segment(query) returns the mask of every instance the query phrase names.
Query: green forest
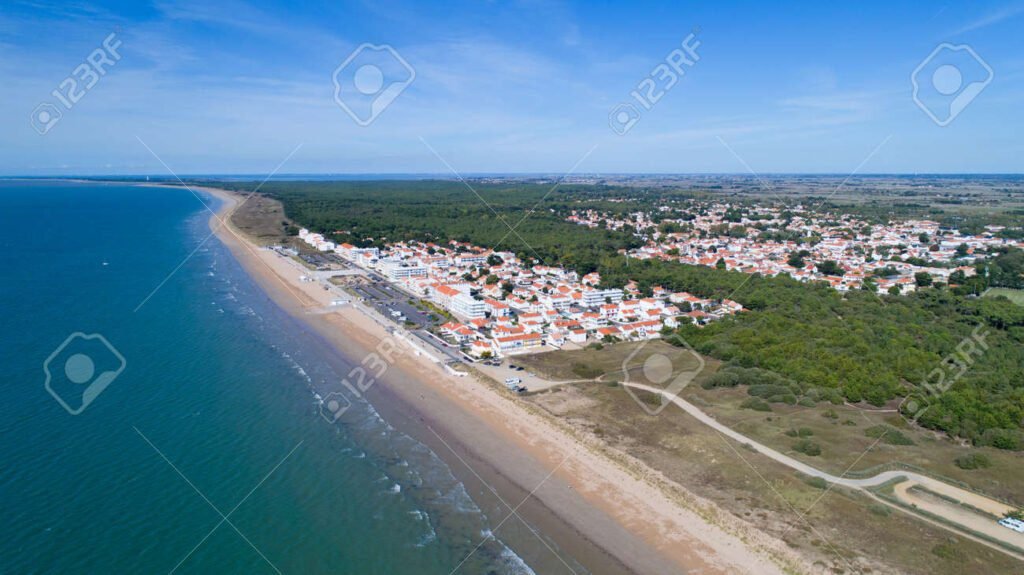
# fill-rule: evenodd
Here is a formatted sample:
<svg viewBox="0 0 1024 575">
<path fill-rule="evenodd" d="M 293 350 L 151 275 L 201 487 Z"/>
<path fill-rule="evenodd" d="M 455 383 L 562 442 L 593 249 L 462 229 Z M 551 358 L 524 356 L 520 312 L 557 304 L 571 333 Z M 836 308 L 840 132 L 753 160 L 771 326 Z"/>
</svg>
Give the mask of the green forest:
<svg viewBox="0 0 1024 575">
<path fill-rule="evenodd" d="M 472 188 L 457 181 L 366 181 L 358 182 L 273 182 L 260 191 L 283 202 L 288 218 L 336 240 L 365 245 L 412 239 L 445 242 L 452 239 L 515 252 L 524 260 L 563 265 L 582 273 L 598 270 L 606 287 L 619 287 L 634 279 L 646 293 L 654 285 L 715 299 L 732 298 L 751 310 L 702 327 L 684 326 L 678 332 L 696 350 L 724 361 L 723 369 L 710 385 L 748 385 L 751 395 L 770 400 L 808 405 L 824 402 L 866 402 L 877 407 L 910 395 L 929 405 L 917 423 L 983 445 L 1024 450 L 1024 309 L 1004 298 L 976 298 L 987 286 L 1023 287 L 1024 252 L 1004 253 L 981 267 L 978 277 L 963 278 L 958 286 L 926 288 L 907 296 L 881 296 L 866 291 L 838 292 L 826 286 L 798 282 L 788 277 L 763 277 L 712 268 L 624 258 L 618 251 L 638 246 L 641 240 L 628 233 L 583 227 L 564 220 L 570 209 L 615 207 L 622 211 L 625 204 L 607 202 L 608 197 L 623 195 L 623 189 L 604 186 L 560 186 L 553 190 L 551 184 L 471 183 Z M 632 190 L 638 202 L 626 204 L 632 211 L 666 199 L 664 191 L 646 197 L 643 190 Z M 984 350 L 964 355 L 964 341 L 984 333 Z M 943 394 L 928 394 L 922 385 L 940 379 L 951 385 Z M 252 188 L 252 183 L 234 184 L 240 192 Z M 686 192 L 677 192 L 672 199 L 685 198 Z"/>
</svg>

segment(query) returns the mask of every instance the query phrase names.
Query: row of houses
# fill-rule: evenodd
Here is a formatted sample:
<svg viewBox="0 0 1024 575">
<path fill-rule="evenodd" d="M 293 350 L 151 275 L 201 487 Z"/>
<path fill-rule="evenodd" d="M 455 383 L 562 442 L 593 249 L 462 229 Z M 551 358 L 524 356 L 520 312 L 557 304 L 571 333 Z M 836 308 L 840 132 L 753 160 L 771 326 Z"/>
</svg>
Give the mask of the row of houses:
<svg viewBox="0 0 1024 575">
<path fill-rule="evenodd" d="M 741 305 L 730 300 L 714 301 L 685 293 L 674 293 L 656 286 L 649 297 L 642 297 L 635 282 L 621 288 L 601 286 L 600 274 L 590 273 L 581 277 L 573 271 L 554 266 L 526 265 L 513 253 L 495 251 L 455 241 L 446 244 L 403 242 L 391 244 L 382 249 L 371 248 L 361 249 L 345 244 L 330 246 L 321 235 L 302 230 L 299 237 L 320 251 L 332 251 L 356 264 L 378 272 L 407 291 L 434 303 L 448 312 L 454 319 L 441 327 L 440 334 L 476 356 L 499 356 L 526 350 L 559 349 L 569 345 L 582 346 L 594 341 L 649 339 L 659 337 L 664 328 L 673 329 L 686 322 L 701 325 L 744 310 Z"/>
</svg>

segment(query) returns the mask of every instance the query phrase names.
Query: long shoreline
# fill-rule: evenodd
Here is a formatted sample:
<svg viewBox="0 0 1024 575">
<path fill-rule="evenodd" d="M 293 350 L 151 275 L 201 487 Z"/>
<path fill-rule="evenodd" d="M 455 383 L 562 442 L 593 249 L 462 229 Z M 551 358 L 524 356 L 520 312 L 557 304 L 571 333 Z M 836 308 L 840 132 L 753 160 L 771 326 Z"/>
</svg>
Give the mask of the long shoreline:
<svg viewBox="0 0 1024 575">
<path fill-rule="evenodd" d="M 690 493 L 682 492 L 675 484 L 667 494 L 664 479 L 632 462 L 609 456 L 573 436 L 562 427 L 472 377 L 454 378 L 423 358 L 400 356 L 390 371 L 368 395 L 387 418 L 405 421 L 406 431 L 423 441 L 448 463 L 457 477 L 510 503 L 529 523 L 534 524 L 589 570 L 596 573 L 665 573 L 680 572 L 723 573 L 778 573 L 809 570 L 807 565 L 778 541 L 752 531 L 733 518 L 713 510 L 714 521 L 708 519 L 709 504 Z M 312 315 L 309 308 L 326 308 L 330 297 L 314 283 L 300 283 L 293 268 L 278 255 L 253 244 L 230 223 L 230 214 L 238 203 L 239 195 L 212 187 L 201 190 L 224 200 L 218 215 L 210 218 L 211 229 L 274 302 L 323 336 L 344 356 L 373 349 L 387 334 L 381 327 L 350 305 Z"/>
</svg>

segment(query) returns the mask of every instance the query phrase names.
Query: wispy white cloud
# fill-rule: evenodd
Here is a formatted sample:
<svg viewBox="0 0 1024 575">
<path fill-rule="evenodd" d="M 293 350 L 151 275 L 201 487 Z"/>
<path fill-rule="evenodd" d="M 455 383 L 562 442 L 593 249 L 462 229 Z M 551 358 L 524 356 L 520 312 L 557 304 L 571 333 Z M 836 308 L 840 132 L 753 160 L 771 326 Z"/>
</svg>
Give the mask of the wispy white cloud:
<svg viewBox="0 0 1024 575">
<path fill-rule="evenodd" d="M 1024 14 L 1024 2 L 1017 2 L 1000 7 L 995 10 L 988 12 L 980 17 L 968 23 L 954 32 L 953 35 L 958 35 L 995 25 L 1012 18 Z"/>
<path fill-rule="evenodd" d="M 220 0 L 213 2 L 202 0 L 159 0 L 155 6 L 166 22 L 188 22 L 197 23 L 216 28 L 239 30 L 246 33 L 258 35 L 273 40 L 276 44 L 288 43 L 297 48 L 306 47 L 310 50 L 319 51 L 333 51 L 347 46 L 350 50 L 354 45 L 325 30 L 321 29 L 309 22 L 299 22 L 289 21 L 286 14 L 273 14 L 241 0 Z"/>
<path fill-rule="evenodd" d="M 844 157 L 861 155 L 896 125 L 909 131 L 930 131 L 906 157 L 996 158 L 984 165 L 1017 166 L 1020 158 L 985 142 L 1013 139 L 1012 122 L 991 119 L 1011 114 L 1021 92 L 1023 63 L 1008 46 L 985 49 L 999 60 L 999 80 L 954 130 L 935 130 L 909 99 L 906 77 L 916 60 L 895 72 L 852 48 L 833 59 L 801 50 L 774 53 L 765 66 L 744 48 L 722 41 L 721 27 L 750 25 L 730 20 L 708 29 L 706 58 L 623 138 L 608 129 L 608 111 L 660 62 L 677 31 L 689 31 L 689 15 L 677 22 L 658 21 L 630 30 L 644 14 L 630 13 L 628 18 L 533 0 L 488 4 L 472 3 L 448 13 L 433 6 L 399 1 L 334 2 L 283 9 L 250 0 L 157 0 L 157 8 L 123 23 L 116 14 L 89 12 L 89 5 L 35 1 L 0 10 L 0 73 L 0 124 L 11 127 L 0 134 L 0 172 L 13 173 L 70 165 L 102 172 L 105 165 L 152 172 L 162 170 L 134 138 L 139 134 L 179 170 L 197 172 L 268 170 L 299 142 L 307 144 L 290 165 L 297 171 L 445 171 L 418 139 L 422 135 L 461 171 L 564 171 L 597 142 L 601 145 L 582 169 L 609 171 L 739 171 L 716 137 L 723 137 L 761 171 L 827 166 L 841 170 Z M 360 128 L 334 103 L 331 72 L 362 41 L 391 44 L 417 71 L 416 81 L 368 128 Z M 44 139 L 37 136 L 27 120 L 30 112 L 109 32 L 121 24 L 125 58 Z M 1007 20 L 1016 12 L 1004 10 L 972 25 L 984 27 Z M 644 42 L 652 33 L 664 40 Z"/>
</svg>

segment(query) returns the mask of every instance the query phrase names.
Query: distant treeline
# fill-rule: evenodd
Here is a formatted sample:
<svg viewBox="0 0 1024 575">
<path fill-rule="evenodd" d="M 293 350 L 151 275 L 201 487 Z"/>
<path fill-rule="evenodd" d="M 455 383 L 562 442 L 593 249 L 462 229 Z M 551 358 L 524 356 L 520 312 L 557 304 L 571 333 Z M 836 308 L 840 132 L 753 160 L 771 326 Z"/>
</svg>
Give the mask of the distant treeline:
<svg viewBox="0 0 1024 575">
<path fill-rule="evenodd" d="M 936 369 L 951 387 L 939 396 L 926 398 L 930 406 L 918 423 L 985 445 L 1024 450 L 1024 309 L 1003 298 L 975 297 L 990 286 L 1023 287 L 1024 254 L 1014 250 L 979 266 L 976 278 L 956 277 L 958 285 L 925 289 L 908 296 L 881 296 L 861 290 L 841 294 L 825 285 L 801 283 L 787 277 L 768 278 L 712 268 L 656 261 L 628 260 L 617 251 L 636 247 L 640 241 L 629 233 L 582 227 L 564 220 L 570 209 L 615 207 L 620 212 L 637 210 L 645 203 L 643 193 L 630 189 L 642 205 L 607 202 L 625 191 L 609 186 L 560 186 L 552 191 L 552 184 L 488 184 L 439 181 L 380 181 L 372 182 L 271 182 L 260 191 L 282 201 L 288 218 L 336 240 L 365 245 L 412 239 L 443 243 L 451 239 L 513 251 L 526 260 L 563 265 L 582 273 L 598 270 L 606 286 L 621 286 L 634 279 L 645 293 L 654 285 L 716 299 L 732 298 L 751 310 L 700 328 L 685 326 L 678 332 L 697 350 L 725 361 L 725 370 L 713 385 L 747 385 L 767 400 L 804 403 L 862 401 L 878 405 L 923 392 L 922 383 L 936 383 Z M 958 344 L 971 339 L 979 325 L 984 327 L 986 349 L 971 358 L 962 375 L 955 361 Z M 652 202 L 687 198 L 687 192 L 651 192 Z M 252 184 L 229 185 L 242 191 L 252 189 Z"/>
<path fill-rule="evenodd" d="M 588 228 L 564 221 L 570 210 L 580 206 L 578 198 L 585 190 L 582 186 L 562 185 L 553 190 L 554 184 L 490 184 L 471 182 L 469 187 L 457 181 L 356 181 L 352 182 L 268 182 L 259 191 L 282 201 L 289 218 L 334 240 L 364 246 L 409 240 L 429 240 L 440 244 L 455 240 L 513 252 L 527 261 L 534 259 L 547 263 L 560 263 L 584 273 L 596 270 L 601 258 L 618 250 L 638 247 L 643 242 L 629 234 Z M 254 189 L 250 183 L 217 184 L 242 191 Z M 609 187 L 595 187 L 595 193 L 614 194 Z"/>
</svg>

